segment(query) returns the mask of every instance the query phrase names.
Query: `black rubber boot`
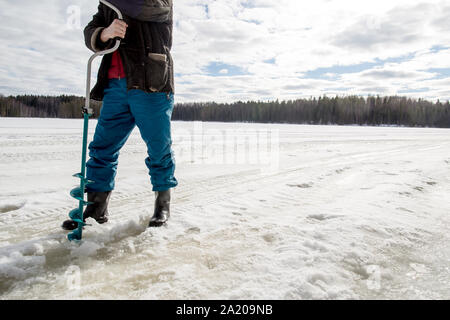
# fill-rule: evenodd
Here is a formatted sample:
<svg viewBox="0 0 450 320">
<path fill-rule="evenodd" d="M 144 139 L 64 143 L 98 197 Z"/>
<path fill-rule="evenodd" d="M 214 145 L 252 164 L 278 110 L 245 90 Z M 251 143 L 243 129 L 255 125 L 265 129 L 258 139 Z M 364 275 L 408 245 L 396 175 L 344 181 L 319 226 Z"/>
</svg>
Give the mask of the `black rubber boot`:
<svg viewBox="0 0 450 320">
<path fill-rule="evenodd" d="M 169 190 L 156 192 L 156 198 L 155 203 L 154 214 L 150 220 L 149 227 L 159 227 L 166 223 L 170 216 L 170 188 Z"/>
<path fill-rule="evenodd" d="M 83 214 L 83 221 L 86 221 L 87 218 L 92 218 L 96 220 L 100 224 L 106 223 L 108 220 L 108 212 L 107 207 L 110 199 L 111 191 L 105 192 L 88 192 L 87 194 L 88 202 L 92 202 L 92 204 L 88 204 Z M 62 223 L 62 228 L 66 230 L 73 230 L 78 228 L 78 223 L 72 220 L 67 220 Z"/>
</svg>

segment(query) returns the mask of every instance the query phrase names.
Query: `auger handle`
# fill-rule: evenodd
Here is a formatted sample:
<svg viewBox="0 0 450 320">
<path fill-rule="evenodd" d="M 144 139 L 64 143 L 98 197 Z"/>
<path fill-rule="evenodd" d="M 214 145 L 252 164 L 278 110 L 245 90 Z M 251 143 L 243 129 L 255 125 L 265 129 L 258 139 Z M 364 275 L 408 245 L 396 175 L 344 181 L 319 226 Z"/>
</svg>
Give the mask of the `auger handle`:
<svg viewBox="0 0 450 320">
<path fill-rule="evenodd" d="M 105 55 L 116 51 L 119 47 L 122 39 L 117 37 L 113 39 L 116 41 L 113 48 L 102 51 L 97 52 L 90 57 L 88 61 L 87 72 L 86 93 L 85 106 L 83 109 L 83 113 L 88 113 L 86 114 L 90 115 L 94 112 L 90 107 L 90 98 L 91 82 L 91 78 L 92 62 L 96 57 Z M 120 10 L 115 6 L 105 0 L 98 0 L 103 4 L 115 11 L 119 19 L 123 21 L 123 16 Z"/>
</svg>

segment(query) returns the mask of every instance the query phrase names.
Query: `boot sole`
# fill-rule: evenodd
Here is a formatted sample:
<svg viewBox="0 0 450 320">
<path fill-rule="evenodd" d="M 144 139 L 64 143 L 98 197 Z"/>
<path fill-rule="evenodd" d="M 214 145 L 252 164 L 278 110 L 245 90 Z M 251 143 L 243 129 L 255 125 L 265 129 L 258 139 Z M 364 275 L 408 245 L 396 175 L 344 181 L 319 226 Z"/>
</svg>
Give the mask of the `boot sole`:
<svg viewBox="0 0 450 320">
<path fill-rule="evenodd" d="M 164 223 L 165 225 L 167 221 L 161 222 L 152 221 L 149 223 L 149 227 L 160 227 L 164 225 Z"/>
<path fill-rule="evenodd" d="M 62 229 L 68 231 L 72 231 L 78 228 L 78 223 L 71 220 L 65 220 L 61 226 Z"/>
</svg>

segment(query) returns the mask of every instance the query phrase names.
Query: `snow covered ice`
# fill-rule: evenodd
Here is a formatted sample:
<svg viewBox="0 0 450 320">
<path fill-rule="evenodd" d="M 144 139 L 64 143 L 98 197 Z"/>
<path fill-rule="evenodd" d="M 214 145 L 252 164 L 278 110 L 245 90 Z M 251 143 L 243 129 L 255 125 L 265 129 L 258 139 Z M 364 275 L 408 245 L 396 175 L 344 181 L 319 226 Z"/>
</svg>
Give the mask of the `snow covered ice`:
<svg viewBox="0 0 450 320">
<path fill-rule="evenodd" d="M 77 203 L 69 195 L 69 190 L 79 182 L 71 175 L 79 170 L 82 120 L 0 118 L 0 299 L 358 299 L 450 299 L 450 200 L 450 133 L 448 129 L 285 125 L 173 122 L 173 136 L 179 186 L 173 191 L 172 216 L 167 226 L 156 229 L 146 229 L 153 207 L 154 198 L 145 165 L 145 146 L 136 129 L 121 153 L 115 191 L 112 196 L 109 223 L 101 226 L 94 222 L 85 229 L 82 243 L 70 243 L 60 225 Z M 250 151 L 241 161 L 233 156 L 246 149 L 247 140 L 223 139 L 222 133 L 267 133 L 276 153 L 270 162 L 252 161 Z M 96 121 L 90 123 L 91 139 Z M 235 159 L 229 163 L 219 159 Z"/>
</svg>

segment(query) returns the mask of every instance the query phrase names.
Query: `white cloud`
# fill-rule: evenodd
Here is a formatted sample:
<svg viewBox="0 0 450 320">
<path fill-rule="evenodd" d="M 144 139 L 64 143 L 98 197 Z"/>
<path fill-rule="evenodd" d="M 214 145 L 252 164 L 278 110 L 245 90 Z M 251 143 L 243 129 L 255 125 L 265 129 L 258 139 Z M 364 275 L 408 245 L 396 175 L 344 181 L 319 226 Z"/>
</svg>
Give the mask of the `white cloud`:
<svg viewBox="0 0 450 320">
<path fill-rule="evenodd" d="M 415 2 L 400 0 L 361 1 L 351 0 L 327 0 L 305 1 L 279 0 L 175 0 L 175 21 L 173 54 L 175 63 L 177 101 L 226 101 L 305 97 L 327 94 L 398 94 L 425 97 L 431 99 L 450 99 L 448 71 L 444 77 L 429 69 L 450 69 L 450 26 L 449 22 L 450 4 L 441 0 L 426 0 Z M 90 53 L 84 46 L 81 29 L 70 30 L 67 26 L 67 8 L 74 5 L 80 7 L 82 28 L 96 11 L 97 2 L 86 0 L 39 0 L 0 1 L 0 48 L 2 55 L 0 62 L 0 94 L 31 93 L 54 94 L 66 93 L 84 95 L 85 65 Z M 205 71 L 212 63 L 219 63 L 246 71 L 245 75 L 233 75 L 232 68 L 226 67 L 217 70 L 218 78 Z M 308 78 L 308 73 L 319 68 L 327 68 L 321 78 Z M 368 65 L 364 70 L 348 71 L 335 66 Z"/>
</svg>

